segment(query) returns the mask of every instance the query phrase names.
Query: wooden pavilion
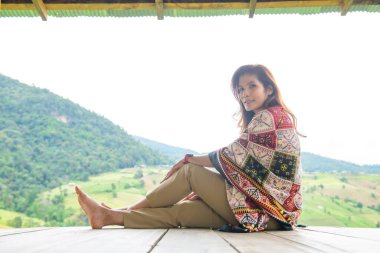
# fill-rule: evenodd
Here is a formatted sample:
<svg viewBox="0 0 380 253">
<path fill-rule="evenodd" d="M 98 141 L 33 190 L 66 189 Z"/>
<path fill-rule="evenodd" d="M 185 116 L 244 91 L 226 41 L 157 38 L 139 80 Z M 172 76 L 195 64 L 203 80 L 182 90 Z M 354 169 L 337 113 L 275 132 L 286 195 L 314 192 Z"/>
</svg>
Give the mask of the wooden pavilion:
<svg viewBox="0 0 380 253">
<path fill-rule="evenodd" d="M 295 252 L 380 252 L 380 229 L 371 228 L 365 229 L 352 228 L 310 227 L 302 228 L 292 231 L 272 231 L 248 234 L 241 234 L 225 233 L 204 229 L 149 229 L 145 230 L 110 228 L 99 230 L 92 230 L 87 227 L 73 227 L 65 228 L 0 229 L 0 253 L 33 252 L 90 252 L 94 253 L 103 252 L 214 252 Z M 40 17 L 46 21 L 48 16 L 59 17 L 133 17 L 156 16 L 159 20 L 165 17 L 191 17 L 233 15 L 247 15 L 250 19 L 256 14 L 315 14 L 332 12 L 339 13 L 344 16 L 349 12 L 361 11 L 370 12 L 380 12 L 380 0 L 308 0 L 304 1 L 264 0 L 77 0 L 0 0 L 0 17 Z"/>
<path fill-rule="evenodd" d="M 93 17 L 132 17 L 155 16 L 159 19 L 163 19 L 164 16 L 171 17 L 192 17 L 209 16 L 232 15 L 247 15 L 250 19 L 256 14 L 314 14 L 332 12 L 340 13 L 344 16 L 349 12 L 359 11 L 374 12 L 380 12 L 380 0 L 306 0 L 302 1 L 290 0 L 185 0 L 76 0 L 0 0 L 0 17 L 36 17 L 40 16 L 43 20 L 47 20 L 48 16 L 59 17 L 78 17 L 82 16 Z"/>
</svg>

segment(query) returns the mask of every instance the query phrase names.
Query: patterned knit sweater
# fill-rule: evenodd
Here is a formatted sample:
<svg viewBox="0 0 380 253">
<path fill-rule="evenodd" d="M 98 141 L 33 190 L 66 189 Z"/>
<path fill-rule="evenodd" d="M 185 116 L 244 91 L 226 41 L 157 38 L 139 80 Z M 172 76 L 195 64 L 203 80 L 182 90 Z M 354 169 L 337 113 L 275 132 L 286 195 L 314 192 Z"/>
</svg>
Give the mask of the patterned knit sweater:
<svg viewBox="0 0 380 253">
<path fill-rule="evenodd" d="M 256 114 L 240 137 L 228 146 L 208 154 L 215 168 L 226 178 L 227 197 L 231 208 L 236 218 L 243 227 L 250 232 L 261 231 L 266 228 L 270 216 L 276 219 L 287 229 L 292 229 L 301 214 L 302 196 L 300 191 L 302 170 L 301 165 L 299 140 L 291 119 L 287 113 L 280 107 L 271 107 Z"/>
</svg>

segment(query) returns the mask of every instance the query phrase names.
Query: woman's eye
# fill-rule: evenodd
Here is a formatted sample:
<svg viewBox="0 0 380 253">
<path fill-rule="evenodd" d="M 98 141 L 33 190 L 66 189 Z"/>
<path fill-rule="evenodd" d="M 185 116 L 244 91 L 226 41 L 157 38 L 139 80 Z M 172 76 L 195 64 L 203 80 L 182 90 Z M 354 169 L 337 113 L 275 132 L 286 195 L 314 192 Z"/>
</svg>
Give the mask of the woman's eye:
<svg viewBox="0 0 380 253">
<path fill-rule="evenodd" d="M 249 87 L 251 88 L 255 88 L 257 86 L 254 84 L 250 84 Z"/>
</svg>

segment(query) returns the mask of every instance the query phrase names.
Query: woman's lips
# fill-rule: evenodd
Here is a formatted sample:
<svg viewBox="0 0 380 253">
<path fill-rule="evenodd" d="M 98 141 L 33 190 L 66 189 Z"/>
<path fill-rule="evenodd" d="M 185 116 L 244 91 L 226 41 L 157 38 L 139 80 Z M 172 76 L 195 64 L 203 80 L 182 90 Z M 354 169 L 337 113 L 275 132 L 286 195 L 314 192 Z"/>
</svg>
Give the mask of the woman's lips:
<svg viewBox="0 0 380 253">
<path fill-rule="evenodd" d="M 250 101 L 245 101 L 244 104 L 248 105 L 254 102 L 254 100 L 248 100 Z"/>
</svg>

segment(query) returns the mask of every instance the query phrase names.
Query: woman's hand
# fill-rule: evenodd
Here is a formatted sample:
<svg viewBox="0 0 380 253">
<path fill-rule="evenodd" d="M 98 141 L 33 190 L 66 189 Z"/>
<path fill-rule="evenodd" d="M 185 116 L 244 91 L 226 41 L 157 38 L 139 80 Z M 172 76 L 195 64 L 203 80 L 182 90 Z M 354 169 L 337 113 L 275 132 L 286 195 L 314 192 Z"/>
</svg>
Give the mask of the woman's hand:
<svg viewBox="0 0 380 253">
<path fill-rule="evenodd" d="M 169 170 L 169 171 L 164 178 L 160 183 L 161 183 L 168 179 L 169 178 L 178 171 L 181 167 L 185 165 L 184 161 L 182 158 L 181 160 L 177 162 L 177 163 L 172 166 L 171 170 Z"/>
<path fill-rule="evenodd" d="M 199 200 L 201 199 L 196 193 L 192 192 L 181 201 L 191 200 L 189 201 Z"/>
</svg>

